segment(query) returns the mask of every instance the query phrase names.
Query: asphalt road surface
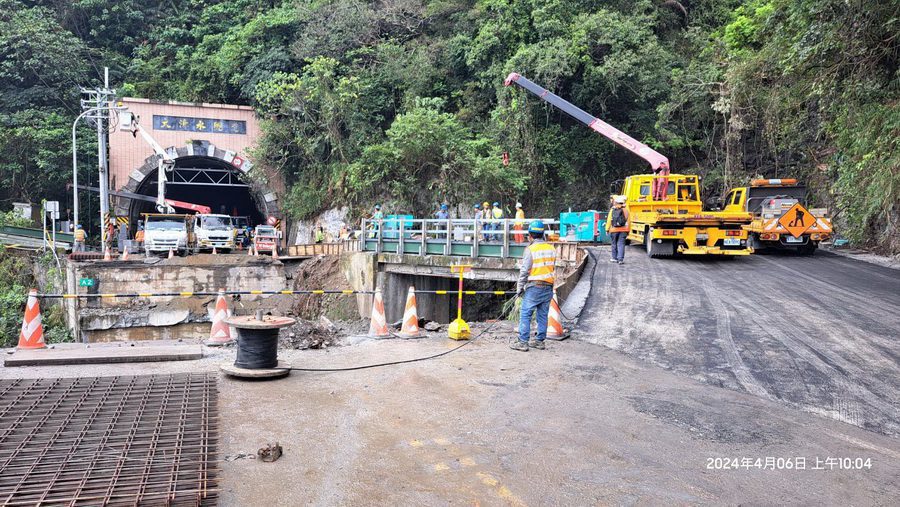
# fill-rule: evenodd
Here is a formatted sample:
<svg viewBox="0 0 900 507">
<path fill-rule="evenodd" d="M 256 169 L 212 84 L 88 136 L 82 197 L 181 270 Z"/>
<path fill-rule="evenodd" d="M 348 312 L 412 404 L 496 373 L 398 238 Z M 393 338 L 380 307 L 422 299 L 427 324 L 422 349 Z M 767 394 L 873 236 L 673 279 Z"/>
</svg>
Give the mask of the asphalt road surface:
<svg viewBox="0 0 900 507">
<path fill-rule="evenodd" d="M 592 278 L 593 286 L 576 330 L 576 336 L 713 385 L 739 390 L 887 435 L 900 435 L 900 271 L 824 252 L 810 258 L 791 255 L 756 255 L 733 259 L 689 257 L 650 260 L 640 247 L 633 246 L 626 249 L 626 263 L 621 266 L 607 262 L 609 249 L 596 249 L 592 252 L 597 262 Z"/>
</svg>

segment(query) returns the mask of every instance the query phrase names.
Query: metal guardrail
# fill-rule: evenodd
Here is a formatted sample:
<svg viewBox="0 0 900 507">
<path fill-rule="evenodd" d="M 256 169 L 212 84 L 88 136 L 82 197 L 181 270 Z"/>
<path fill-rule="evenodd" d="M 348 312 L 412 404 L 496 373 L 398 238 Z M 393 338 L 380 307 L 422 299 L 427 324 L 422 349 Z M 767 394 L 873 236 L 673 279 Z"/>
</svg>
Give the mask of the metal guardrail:
<svg viewBox="0 0 900 507">
<path fill-rule="evenodd" d="M 535 218 L 517 219 L 424 219 L 388 218 L 381 220 L 362 219 L 361 227 L 360 250 L 379 253 L 390 253 L 420 255 L 437 255 L 471 257 L 521 258 L 527 245 L 527 226 Z M 547 228 L 549 240 L 558 239 L 559 220 L 541 219 Z"/>
</svg>

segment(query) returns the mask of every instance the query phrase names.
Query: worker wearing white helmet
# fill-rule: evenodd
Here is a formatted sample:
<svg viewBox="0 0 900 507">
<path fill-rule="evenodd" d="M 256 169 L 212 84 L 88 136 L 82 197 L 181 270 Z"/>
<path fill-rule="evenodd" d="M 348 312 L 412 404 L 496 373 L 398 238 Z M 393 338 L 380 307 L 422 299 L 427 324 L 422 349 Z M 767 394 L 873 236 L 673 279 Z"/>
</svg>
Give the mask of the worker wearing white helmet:
<svg viewBox="0 0 900 507">
<path fill-rule="evenodd" d="M 525 231 L 525 214 L 521 202 L 517 202 L 515 206 L 516 208 L 515 217 L 514 230 L 519 231 Z M 514 234 L 515 242 L 520 243 L 525 243 L 525 236 L 523 232 L 517 232 Z"/>
</svg>

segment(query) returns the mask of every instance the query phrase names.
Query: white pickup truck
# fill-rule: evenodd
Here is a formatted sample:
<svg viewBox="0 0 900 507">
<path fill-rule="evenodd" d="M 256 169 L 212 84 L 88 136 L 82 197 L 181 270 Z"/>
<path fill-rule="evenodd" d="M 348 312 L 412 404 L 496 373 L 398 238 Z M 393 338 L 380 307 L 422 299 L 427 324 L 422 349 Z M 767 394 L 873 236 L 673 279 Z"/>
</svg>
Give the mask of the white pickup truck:
<svg viewBox="0 0 900 507">
<path fill-rule="evenodd" d="M 217 214 L 197 214 L 194 218 L 194 230 L 197 236 L 197 248 L 201 251 L 211 251 L 215 248 L 219 251 L 229 252 L 235 248 L 235 238 L 234 227 L 232 223 L 232 219 L 229 215 Z"/>
</svg>

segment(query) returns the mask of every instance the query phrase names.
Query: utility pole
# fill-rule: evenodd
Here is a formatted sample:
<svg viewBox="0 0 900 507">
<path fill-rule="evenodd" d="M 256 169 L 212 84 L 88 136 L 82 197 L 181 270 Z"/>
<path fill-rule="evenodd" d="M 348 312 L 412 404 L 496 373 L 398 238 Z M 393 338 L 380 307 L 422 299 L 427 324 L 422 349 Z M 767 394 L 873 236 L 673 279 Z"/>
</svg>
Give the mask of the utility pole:
<svg viewBox="0 0 900 507">
<path fill-rule="evenodd" d="M 100 191 L 101 245 L 105 245 L 108 238 L 106 237 L 110 219 L 109 212 L 109 195 L 107 141 L 108 132 L 107 128 L 110 122 L 109 110 L 115 95 L 115 90 L 109 89 L 109 75 L 108 68 L 104 67 L 104 83 L 102 88 L 90 89 L 82 88 L 82 93 L 85 97 L 81 99 L 81 105 L 87 118 L 94 120 L 97 126 L 98 142 L 98 163 L 99 179 L 98 184 Z M 75 156 L 73 147 L 73 164 Z M 77 192 L 77 185 L 73 191 Z M 73 140 L 74 138 L 74 125 L 73 127 Z"/>
</svg>

